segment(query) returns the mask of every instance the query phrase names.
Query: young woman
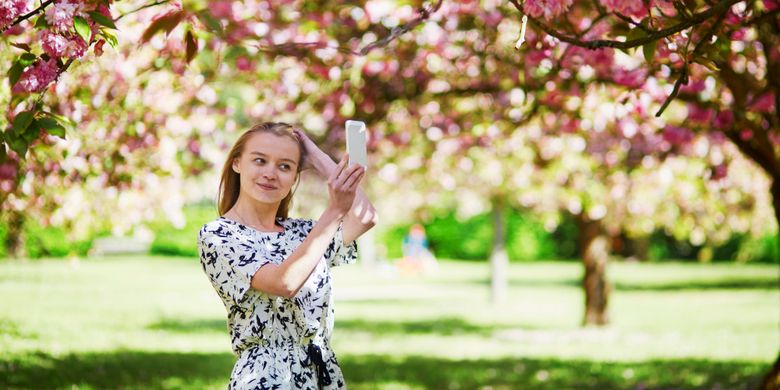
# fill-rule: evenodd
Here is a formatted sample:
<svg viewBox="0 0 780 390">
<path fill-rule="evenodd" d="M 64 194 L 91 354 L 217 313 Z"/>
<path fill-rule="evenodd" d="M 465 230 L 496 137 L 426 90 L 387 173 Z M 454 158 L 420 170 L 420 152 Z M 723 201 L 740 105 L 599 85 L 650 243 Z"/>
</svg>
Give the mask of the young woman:
<svg viewBox="0 0 780 390">
<path fill-rule="evenodd" d="M 348 166 L 346 155 L 337 165 L 302 132 L 285 123 L 264 123 L 253 127 L 240 137 L 230 151 L 223 168 L 218 200 L 219 218 L 204 225 L 199 234 L 199 248 L 202 267 L 227 309 L 228 325 L 233 351 L 238 357 L 230 378 L 229 389 L 333 389 L 345 387 L 343 375 L 329 343 L 334 323 L 330 268 L 356 261 L 357 248 L 355 239 L 375 225 L 376 211 L 358 187 L 366 171 L 359 165 Z M 290 205 L 301 170 L 312 168 L 328 182 L 329 205 L 316 221 L 288 217 Z"/>
</svg>

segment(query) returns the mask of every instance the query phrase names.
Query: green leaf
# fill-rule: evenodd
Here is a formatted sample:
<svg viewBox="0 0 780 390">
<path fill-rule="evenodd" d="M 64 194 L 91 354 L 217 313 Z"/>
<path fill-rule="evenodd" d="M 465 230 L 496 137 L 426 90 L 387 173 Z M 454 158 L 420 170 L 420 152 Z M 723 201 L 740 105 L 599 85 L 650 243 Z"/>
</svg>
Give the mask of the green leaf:
<svg viewBox="0 0 780 390">
<path fill-rule="evenodd" d="M 84 41 L 88 43 L 90 38 L 91 30 L 87 21 L 82 17 L 78 16 L 74 18 L 74 26 L 76 31 L 78 35 L 84 39 Z"/>
<path fill-rule="evenodd" d="M 11 149 L 17 153 L 20 157 L 20 158 L 24 159 L 28 147 L 28 143 L 25 140 L 20 137 L 20 138 L 11 139 L 8 143 Z"/>
<path fill-rule="evenodd" d="M 657 40 L 656 42 L 655 40 L 648 43 L 643 46 L 643 52 L 645 59 L 650 64 L 653 60 L 657 45 Z"/>
<path fill-rule="evenodd" d="M 66 130 L 56 119 L 49 117 L 45 117 L 37 120 L 38 125 L 52 135 L 65 139 Z"/>
<path fill-rule="evenodd" d="M 159 18 L 153 21 L 147 28 L 142 35 L 141 39 L 141 43 L 147 43 L 157 32 L 164 31 L 168 34 L 180 23 L 183 17 L 183 11 L 173 11 L 159 17 Z"/>
<path fill-rule="evenodd" d="M 198 43 L 197 39 L 192 32 L 192 30 L 188 30 L 185 37 L 186 49 L 186 59 L 187 63 L 191 62 L 197 53 L 198 49 Z"/>
<path fill-rule="evenodd" d="M 40 137 L 40 126 L 37 120 L 33 121 L 22 136 L 24 140 L 28 143 L 28 145 Z"/>
<path fill-rule="evenodd" d="M 21 65 L 19 61 L 15 61 L 12 67 L 7 72 L 9 80 L 9 84 L 12 88 L 13 87 L 19 79 L 23 71 L 24 67 L 24 66 Z"/>
<path fill-rule="evenodd" d="M 13 133 L 18 135 L 23 133 L 29 126 L 32 122 L 34 118 L 34 111 L 25 111 L 16 115 L 14 119 L 12 127 Z"/>
<path fill-rule="evenodd" d="M 626 34 L 626 42 L 631 41 L 645 37 L 647 34 L 643 29 L 636 27 L 632 29 Z M 629 49 L 625 50 L 621 49 L 622 50 L 628 54 L 633 51 L 633 49 Z"/>
<path fill-rule="evenodd" d="M 698 55 L 693 58 L 693 62 L 700 64 L 706 67 L 710 70 L 714 72 L 716 72 L 720 70 L 716 62 L 709 58 L 702 56 Z"/>
<path fill-rule="evenodd" d="M 44 29 L 49 27 L 48 24 L 47 20 L 45 19 L 45 15 L 41 15 L 36 21 L 34 27 L 38 29 Z"/>
<path fill-rule="evenodd" d="M 22 67 L 26 67 L 33 63 L 37 58 L 37 56 L 31 53 L 25 53 L 20 56 L 18 61 Z"/>
<path fill-rule="evenodd" d="M 101 35 L 107 40 L 105 41 L 109 43 L 109 45 L 116 49 L 118 45 L 118 41 L 116 36 L 110 32 L 104 29 L 101 29 Z"/>
<path fill-rule="evenodd" d="M 213 16 L 208 9 L 197 11 L 196 16 L 210 32 L 218 34 L 218 35 L 223 33 L 223 29 L 221 23 L 216 19 Z"/>
<path fill-rule="evenodd" d="M 88 12 L 92 20 L 101 25 L 116 30 L 117 28 L 113 20 L 107 17 L 102 13 L 95 11 L 91 11 L 93 12 Z"/>
<path fill-rule="evenodd" d="M 68 131 L 74 131 L 76 124 L 71 119 L 61 115 L 48 112 L 43 112 L 47 117 L 55 119 L 56 121 Z"/>
</svg>

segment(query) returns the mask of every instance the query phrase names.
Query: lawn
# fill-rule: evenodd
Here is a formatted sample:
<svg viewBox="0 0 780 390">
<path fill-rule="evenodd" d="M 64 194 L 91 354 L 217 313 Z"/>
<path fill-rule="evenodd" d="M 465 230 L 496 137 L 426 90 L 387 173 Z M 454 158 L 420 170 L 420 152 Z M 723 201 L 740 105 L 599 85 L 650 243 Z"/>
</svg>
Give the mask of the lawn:
<svg viewBox="0 0 780 390">
<path fill-rule="evenodd" d="M 337 307 L 334 345 L 351 389 L 472 389 L 477 388 L 566 389 L 742 389 L 755 384 L 776 356 L 780 343 L 780 295 L 777 266 L 768 265 L 652 263 L 648 264 L 613 263 L 610 267 L 612 324 L 604 328 L 580 328 L 583 298 L 579 286 L 580 264 L 552 262 L 512 264 L 508 301 L 498 305 L 490 305 L 487 263 L 443 262 L 439 273 L 432 276 L 401 277 L 369 271 L 358 265 L 335 270 Z M 195 259 L 151 257 L 83 259 L 77 267 L 64 260 L 0 261 L 0 388 L 224 388 L 235 358 L 230 353 L 223 308 Z"/>
</svg>

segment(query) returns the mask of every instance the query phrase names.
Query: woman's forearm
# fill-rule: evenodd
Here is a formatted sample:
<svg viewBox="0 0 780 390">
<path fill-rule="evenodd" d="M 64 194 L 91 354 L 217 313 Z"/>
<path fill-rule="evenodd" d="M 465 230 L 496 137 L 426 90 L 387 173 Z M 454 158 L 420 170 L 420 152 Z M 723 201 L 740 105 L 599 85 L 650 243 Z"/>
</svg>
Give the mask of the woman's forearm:
<svg viewBox="0 0 780 390">
<path fill-rule="evenodd" d="M 358 188 L 351 208 L 343 220 L 343 239 L 344 245 L 349 245 L 358 237 L 373 227 L 378 221 L 378 216 L 376 210 L 367 197 L 362 189 Z M 326 154 L 322 151 L 309 157 L 313 167 L 321 178 L 328 178 L 336 168 L 336 163 Z"/>
<path fill-rule="evenodd" d="M 255 273 L 251 283 L 253 288 L 270 294 L 289 298 L 295 296 L 311 274 L 326 251 L 336 232 L 342 216 L 332 209 L 326 209 L 320 218 L 315 224 L 306 239 L 294 250 L 292 254 L 279 265 L 271 264 L 262 267 Z"/>
</svg>

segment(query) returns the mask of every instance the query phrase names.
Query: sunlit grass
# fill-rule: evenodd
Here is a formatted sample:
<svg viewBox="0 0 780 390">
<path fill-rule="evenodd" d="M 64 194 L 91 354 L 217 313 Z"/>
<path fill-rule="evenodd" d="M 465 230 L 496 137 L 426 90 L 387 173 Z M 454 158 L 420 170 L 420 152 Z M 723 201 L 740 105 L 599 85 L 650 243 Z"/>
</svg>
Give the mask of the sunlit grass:
<svg viewBox="0 0 780 390">
<path fill-rule="evenodd" d="M 576 263 L 515 263 L 510 270 L 510 289 L 506 302 L 490 305 L 487 264 L 444 261 L 437 275 L 408 277 L 369 271 L 358 265 L 335 270 L 337 323 L 333 342 L 351 388 L 580 388 L 740 388 L 755 382 L 776 356 L 780 342 L 780 295 L 777 266 L 726 264 L 611 264 L 611 325 L 604 328 L 580 328 L 583 300 L 579 282 L 581 266 Z M 142 257 L 83 260 L 76 268 L 64 260 L 0 261 L 0 388 L 71 388 L 224 388 L 235 358 L 230 353 L 223 308 L 195 259 Z"/>
</svg>

